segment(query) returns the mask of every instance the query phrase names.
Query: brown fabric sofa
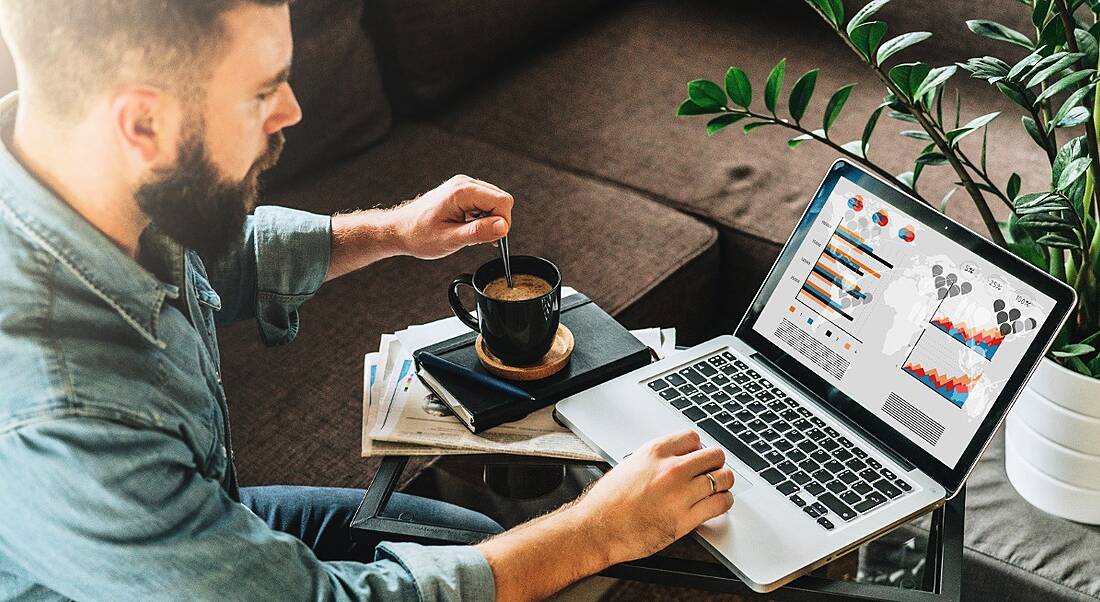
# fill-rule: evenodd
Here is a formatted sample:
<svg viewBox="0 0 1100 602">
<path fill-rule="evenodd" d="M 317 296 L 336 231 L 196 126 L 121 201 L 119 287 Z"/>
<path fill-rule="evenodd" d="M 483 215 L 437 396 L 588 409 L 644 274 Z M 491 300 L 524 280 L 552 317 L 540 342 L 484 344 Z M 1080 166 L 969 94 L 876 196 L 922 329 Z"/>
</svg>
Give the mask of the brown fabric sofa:
<svg viewBox="0 0 1100 602">
<path fill-rule="evenodd" d="M 725 2 L 714 0 L 297 0 L 292 9 L 296 54 L 292 83 L 306 112 L 303 123 L 289 131 L 285 159 L 266 179 L 267 202 L 326 212 L 391 205 L 432 188 L 457 172 L 492 181 L 516 195 L 513 252 L 544 255 L 561 265 L 567 283 L 585 292 L 629 326 L 676 325 L 685 344 L 732 330 L 836 153 L 810 143 L 789 151 L 785 133 L 769 127 L 745 136 L 733 128 L 708 139 L 701 120 L 674 116 L 690 78 L 720 79 L 730 64 L 747 70 L 758 96 L 772 64 L 787 57 L 788 87 L 803 70 L 821 66 L 817 96 L 805 121 L 818 123 L 827 93 L 847 82 L 859 84 L 834 131 L 842 142 L 859 136 L 866 114 L 882 99 L 881 87 L 800 0 Z M 359 457 L 363 355 L 376 348 L 380 334 L 449 315 L 444 290 L 451 277 L 494 256 L 491 248 L 474 248 L 438 262 L 391 259 L 329 284 L 303 309 L 301 334 L 292 345 L 263 349 L 250 322 L 224 329 L 220 340 L 242 484 L 291 483 L 361 487 L 369 482 L 377 462 Z M 1100 531 L 1048 517 L 1023 502 L 1005 480 L 999 438 L 970 479 L 964 599 L 1100 599 Z M 1030 26 L 1018 3 L 1011 0 L 917 2 L 896 0 L 881 12 L 892 34 L 927 28 L 937 36 L 904 56 L 943 64 L 995 49 L 1007 58 L 1023 55 L 975 38 L 962 24 L 966 18 L 991 18 L 1022 29 Z M 991 90 L 961 73 L 952 81 L 964 90 L 963 120 L 998 109 L 1009 112 L 991 125 L 990 166 L 998 182 L 1019 170 L 1025 190 L 1040 187 L 1049 174 L 1019 124 L 1019 116 Z M 897 172 L 908 169 L 919 143 L 895 135 L 909 125 L 882 119 L 870 155 Z M 937 201 L 952 184 L 951 172 L 941 166 L 922 177 L 922 193 Z M 700 593 L 626 589 L 616 599 L 697 599 Z M 960 191 L 948 212 L 980 231 L 976 213 Z"/>
</svg>

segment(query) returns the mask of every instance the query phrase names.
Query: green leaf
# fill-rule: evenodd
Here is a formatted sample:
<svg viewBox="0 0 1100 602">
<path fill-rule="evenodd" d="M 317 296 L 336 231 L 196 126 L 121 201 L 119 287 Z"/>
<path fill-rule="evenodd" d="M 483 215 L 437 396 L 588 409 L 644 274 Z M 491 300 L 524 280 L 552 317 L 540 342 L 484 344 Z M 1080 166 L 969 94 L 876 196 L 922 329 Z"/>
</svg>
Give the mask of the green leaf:
<svg viewBox="0 0 1100 602">
<path fill-rule="evenodd" d="M 767 108 L 773 115 L 775 114 L 778 97 L 781 89 L 785 70 L 785 59 L 781 59 L 776 65 L 769 74 L 765 88 L 765 104 Z"/>
<path fill-rule="evenodd" d="M 923 130 L 902 130 L 899 134 L 904 137 L 919 140 L 926 141 L 930 141 L 933 139 Z"/>
<path fill-rule="evenodd" d="M 872 61 L 887 30 L 887 23 L 880 21 L 872 21 L 860 25 L 850 32 L 850 38 L 853 44 L 866 60 Z"/>
<path fill-rule="evenodd" d="M 758 122 L 747 123 L 743 128 L 743 132 L 747 134 L 753 130 L 757 129 L 761 127 L 772 125 L 779 125 L 775 122 L 767 121 L 756 121 Z"/>
<path fill-rule="evenodd" d="M 976 118 L 961 127 L 953 129 L 945 133 L 946 139 L 953 144 L 957 144 L 960 140 L 974 131 L 985 126 L 999 115 L 999 112 L 993 112 Z"/>
<path fill-rule="evenodd" d="M 1071 73 L 1050 86 L 1037 97 L 1035 101 L 1036 107 L 1045 100 L 1065 90 L 1076 83 L 1093 76 L 1096 70 L 1090 69 L 1086 69 Z"/>
<path fill-rule="evenodd" d="M 730 67 L 725 77 L 725 89 L 727 94 L 734 104 L 746 108 L 750 107 L 752 96 L 751 84 L 744 71 L 736 67 Z"/>
<path fill-rule="evenodd" d="M 862 158 L 866 158 L 861 140 L 853 140 L 841 145 L 841 148 L 853 154 Z"/>
<path fill-rule="evenodd" d="M 1081 157 L 1070 162 L 1061 173 L 1057 182 L 1057 190 L 1064 191 L 1076 182 L 1088 169 L 1092 161 L 1091 157 Z"/>
<path fill-rule="evenodd" d="M 856 84 L 848 84 L 835 91 L 827 103 L 823 117 L 823 129 L 826 134 L 839 116 L 852 91 Z"/>
<path fill-rule="evenodd" d="M 1090 115 L 1089 110 L 1082 106 L 1072 107 L 1069 112 L 1060 119 L 1054 122 L 1054 127 L 1061 128 L 1075 127 L 1084 123 L 1089 119 Z"/>
<path fill-rule="evenodd" d="M 1092 359 L 1087 365 L 1092 377 L 1100 378 L 1100 355 Z"/>
<path fill-rule="evenodd" d="M 940 212 L 946 215 L 947 211 L 948 204 L 950 199 L 953 195 L 958 189 L 957 187 L 953 187 L 945 194 L 941 200 L 939 208 Z"/>
<path fill-rule="evenodd" d="M 1090 375 L 1090 371 L 1087 365 L 1078 357 L 1066 358 L 1065 362 L 1067 367 L 1074 371 L 1087 376 Z"/>
<path fill-rule="evenodd" d="M 910 32 L 893 38 L 882 44 L 877 52 L 875 64 L 880 65 L 891 56 L 911 46 L 921 42 L 932 36 L 931 32 Z"/>
<path fill-rule="evenodd" d="M 1083 29 L 1075 29 L 1074 33 L 1078 46 L 1079 51 L 1085 55 L 1081 60 L 1081 64 L 1087 66 L 1093 66 L 1097 64 L 1098 58 L 1098 47 L 1097 40 L 1092 33 Z"/>
<path fill-rule="evenodd" d="M 747 115 L 743 113 L 731 113 L 729 114 L 721 115 L 709 121 L 706 128 L 708 136 L 713 136 L 719 131 L 747 117 Z"/>
<path fill-rule="evenodd" d="M 1053 213 L 1032 213 L 1021 216 L 1019 221 L 1024 227 L 1041 231 L 1060 231 L 1064 232 L 1071 231 L 1075 225 L 1074 221 Z"/>
<path fill-rule="evenodd" d="M 977 19 L 966 21 L 967 27 L 974 33 L 982 37 L 1011 44 L 1025 48 L 1030 50 L 1034 48 L 1030 39 L 1021 33 L 994 21 Z"/>
<path fill-rule="evenodd" d="M 989 56 L 970 59 L 962 63 L 958 63 L 958 66 L 971 73 L 972 77 L 978 79 L 982 79 L 994 83 L 1006 77 L 1011 67 L 1004 61 L 998 58 Z"/>
<path fill-rule="evenodd" d="M 915 91 L 911 96 L 915 99 L 921 98 L 930 91 L 940 86 L 953 76 L 957 70 L 956 66 L 952 65 L 950 66 L 940 67 L 932 69 L 922 82 L 918 85 Z"/>
<path fill-rule="evenodd" d="M 1035 0 L 1032 12 L 1032 22 L 1036 30 L 1038 31 L 1042 29 L 1050 12 L 1051 5 L 1053 0 Z"/>
<path fill-rule="evenodd" d="M 822 129 L 819 129 L 812 132 L 813 135 L 809 134 L 805 134 L 789 139 L 787 143 L 790 148 L 795 148 L 804 141 L 813 140 L 817 137 L 824 137 L 826 132 Z"/>
<path fill-rule="evenodd" d="M 894 66 L 889 72 L 889 77 L 908 98 L 915 99 L 914 92 L 929 75 L 932 69 L 930 65 L 919 62 L 914 63 L 905 63 Z"/>
<path fill-rule="evenodd" d="M 1025 86 L 1029 88 L 1035 86 L 1044 81 L 1051 76 L 1065 69 L 1077 61 L 1085 55 L 1081 53 L 1064 53 L 1061 57 L 1032 75 L 1030 79 Z"/>
<path fill-rule="evenodd" d="M 1087 145 L 1084 136 L 1079 136 L 1067 141 L 1056 153 L 1055 160 L 1051 167 L 1051 182 L 1057 182 L 1064 168 L 1074 159 L 1085 156 L 1087 152 Z"/>
<path fill-rule="evenodd" d="M 1035 121 L 1031 117 L 1023 116 L 1021 120 L 1026 132 L 1028 133 L 1036 144 L 1045 149 L 1047 146 L 1047 141 L 1045 135 L 1041 132 L 1039 127 Z"/>
<path fill-rule="evenodd" d="M 1006 188 L 1006 194 L 1009 199 L 1015 199 L 1019 194 L 1021 186 L 1021 177 L 1016 173 L 1012 173 L 1008 181 Z"/>
<path fill-rule="evenodd" d="M 881 114 L 887 105 L 882 103 L 870 115 L 864 127 L 861 138 L 860 143 L 861 156 L 866 157 L 871 137 Z"/>
<path fill-rule="evenodd" d="M 1031 105 L 1021 93 L 1014 88 L 1001 82 L 994 84 L 1002 94 L 1015 103 L 1020 106 L 1030 109 Z"/>
<path fill-rule="evenodd" d="M 700 106 L 689 98 L 683 101 L 678 108 L 677 111 L 677 116 L 689 116 L 718 113 L 723 111 L 723 107 L 713 107 L 705 108 Z"/>
<path fill-rule="evenodd" d="M 919 124 L 919 120 L 915 117 L 908 113 L 904 113 L 896 111 L 891 111 L 888 115 L 892 118 L 900 121 L 904 121 L 910 123 Z"/>
<path fill-rule="evenodd" d="M 865 23 L 869 18 L 891 0 L 872 0 L 857 12 L 851 19 L 847 25 L 846 30 L 851 38 L 855 29 Z"/>
<path fill-rule="evenodd" d="M 839 28 L 844 16 L 843 5 L 841 0 L 809 0 L 810 3 L 817 8 L 828 21 L 832 24 L 834 28 Z"/>
<path fill-rule="evenodd" d="M 1095 88 L 1095 84 L 1089 84 L 1073 92 L 1065 101 L 1052 120 L 1056 125 L 1066 117 L 1070 111 L 1079 105 L 1091 91 Z M 1060 126 L 1064 128 L 1069 126 Z"/>
<path fill-rule="evenodd" d="M 818 69 L 813 69 L 800 76 L 793 86 L 789 98 L 789 110 L 790 114 L 796 123 L 800 122 L 805 113 L 812 96 L 815 87 Z"/>
<path fill-rule="evenodd" d="M 1040 249 L 1032 244 L 1028 244 L 1009 242 L 1008 249 L 1017 256 L 1022 258 L 1041 270 L 1046 271 L 1046 257 Z"/>
<path fill-rule="evenodd" d="M 1042 28 L 1038 41 L 1035 46 L 1037 48 L 1047 47 L 1052 48 L 1064 45 L 1066 41 L 1065 31 L 1062 22 L 1060 18 L 1053 18 L 1048 21 L 1046 25 Z"/>
<path fill-rule="evenodd" d="M 689 98 L 697 105 L 705 109 L 711 109 L 725 106 L 726 100 L 726 96 L 722 88 L 712 81 L 699 79 L 689 82 L 688 86 Z"/>
<path fill-rule="evenodd" d="M 987 165 L 987 156 L 988 134 L 988 128 L 983 128 L 983 133 L 980 156 L 980 166 L 983 172 L 988 172 Z"/>
<path fill-rule="evenodd" d="M 1041 61 L 1043 57 L 1039 51 L 1035 51 L 1019 61 L 1010 69 L 1005 78 L 1014 82 L 1023 77 L 1024 73 L 1028 72 L 1034 65 Z"/>
<path fill-rule="evenodd" d="M 936 151 L 928 151 L 917 157 L 916 162 L 919 165 L 930 165 L 934 166 L 946 164 L 947 162 L 947 158 L 943 153 Z"/>
<path fill-rule="evenodd" d="M 1100 339 L 1100 331 L 1098 331 L 1080 341 L 1083 344 L 1091 344 L 1096 341 Z"/>
<path fill-rule="evenodd" d="M 1090 345 L 1077 343 L 1065 346 L 1052 352 L 1055 357 L 1062 358 L 1078 357 L 1092 353 L 1097 349 Z"/>
</svg>

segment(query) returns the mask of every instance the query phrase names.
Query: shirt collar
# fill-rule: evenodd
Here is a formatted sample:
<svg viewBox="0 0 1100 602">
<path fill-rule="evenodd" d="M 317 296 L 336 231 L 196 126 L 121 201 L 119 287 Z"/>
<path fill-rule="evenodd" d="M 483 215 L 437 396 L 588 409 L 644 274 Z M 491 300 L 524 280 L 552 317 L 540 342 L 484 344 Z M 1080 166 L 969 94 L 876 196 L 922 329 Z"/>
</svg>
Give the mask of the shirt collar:
<svg viewBox="0 0 1100 602">
<path fill-rule="evenodd" d="M 157 335 L 157 319 L 166 297 L 176 298 L 179 294 L 178 286 L 162 282 L 132 258 L 125 254 L 107 237 L 83 218 L 27 170 L 11 152 L 7 145 L 8 136 L 0 138 L 0 217 L 33 243 L 51 255 L 86 287 L 105 302 L 146 339 L 162 349 L 167 345 Z M 17 93 L 13 92 L 0 100 L 0 132 L 9 133 L 13 130 L 18 100 Z M 174 266 L 180 262 L 182 248 L 155 235 L 159 239 L 155 252 L 162 255 L 162 263 Z"/>
</svg>

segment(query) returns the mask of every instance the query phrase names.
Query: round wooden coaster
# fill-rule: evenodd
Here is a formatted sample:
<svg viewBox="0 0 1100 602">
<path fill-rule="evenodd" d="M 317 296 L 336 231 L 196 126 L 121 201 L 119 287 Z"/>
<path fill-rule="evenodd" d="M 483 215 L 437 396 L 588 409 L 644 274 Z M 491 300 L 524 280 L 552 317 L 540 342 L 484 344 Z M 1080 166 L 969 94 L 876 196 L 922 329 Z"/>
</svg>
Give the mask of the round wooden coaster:
<svg viewBox="0 0 1100 602">
<path fill-rule="evenodd" d="M 528 381 L 539 380 L 554 375 L 568 364 L 574 347 L 574 336 L 564 324 L 560 324 L 550 351 L 537 363 L 529 366 L 511 366 L 506 364 L 490 352 L 481 335 L 477 337 L 475 347 L 481 362 L 487 371 L 503 379 L 519 381 Z"/>
</svg>

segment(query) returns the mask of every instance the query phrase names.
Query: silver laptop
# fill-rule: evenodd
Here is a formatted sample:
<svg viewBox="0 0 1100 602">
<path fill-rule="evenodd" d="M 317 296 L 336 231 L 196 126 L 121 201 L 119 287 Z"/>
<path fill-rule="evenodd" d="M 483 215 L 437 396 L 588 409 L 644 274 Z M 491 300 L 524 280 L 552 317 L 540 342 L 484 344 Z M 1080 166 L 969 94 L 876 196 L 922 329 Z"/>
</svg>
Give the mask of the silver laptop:
<svg viewBox="0 0 1100 602">
<path fill-rule="evenodd" d="M 841 160 L 834 163 L 734 334 L 717 338 L 557 403 L 556 416 L 614 465 L 653 437 L 694 428 L 707 446 L 721 446 L 736 476 L 734 509 L 696 529 L 697 539 L 754 590 L 765 593 L 944 503 L 957 492 L 1076 302 L 1072 289 L 850 163 Z"/>
</svg>

